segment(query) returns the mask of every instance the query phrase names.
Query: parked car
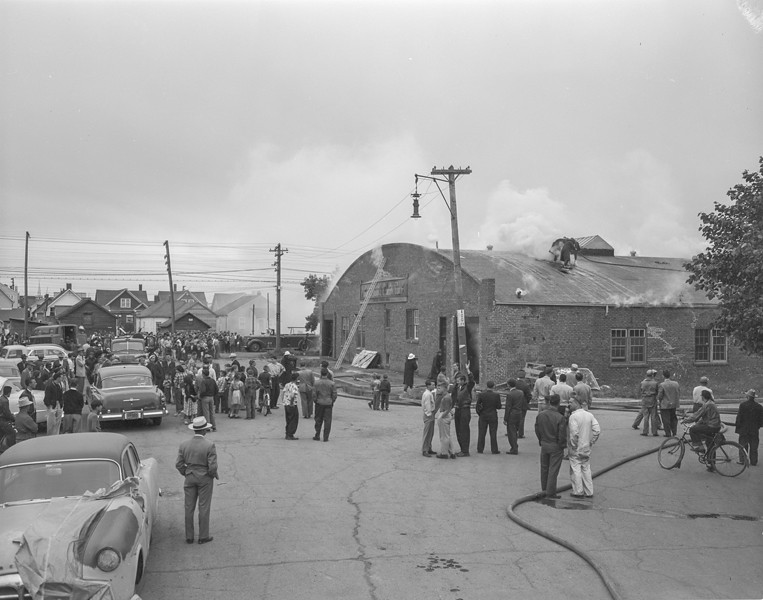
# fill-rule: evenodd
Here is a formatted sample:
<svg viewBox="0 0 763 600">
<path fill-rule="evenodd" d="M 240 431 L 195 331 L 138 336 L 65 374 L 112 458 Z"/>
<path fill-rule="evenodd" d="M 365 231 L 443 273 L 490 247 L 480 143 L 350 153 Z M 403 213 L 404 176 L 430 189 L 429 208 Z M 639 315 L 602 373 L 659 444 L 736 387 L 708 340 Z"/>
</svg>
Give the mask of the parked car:
<svg viewBox="0 0 763 600">
<path fill-rule="evenodd" d="M 20 379 L 20 373 L 17 366 L 8 363 L 4 364 L 0 363 L 0 377 L 13 378 Z"/>
<path fill-rule="evenodd" d="M 137 598 L 148 560 L 151 537 L 158 509 L 158 463 L 153 457 L 141 461 L 135 446 L 123 434 L 105 433 L 81 433 L 37 438 L 17 443 L 0 457 L 0 598 Z"/>
<path fill-rule="evenodd" d="M 100 417 L 100 421 L 123 421 L 149 419 L 156 425 L 160 425 L 164 415 L 168 414 L 164 394 L 152 381 L 152 375 L 148 368 L 141 365 L 127 364 L 122 364 L 105 367 L 101 367 L 97 374 L 95 383 L 91 390 L 94 397 L 102 401 L 103 407 Z"/>
<path fill-rule="evenodd" d="M 313 346 L 317 338 L 314 334 L 301 331 L 296 331 L 300 328 L 291 328 L 288 334 L 280 334 L 280 346 L 281 350 L 296 350 L 305 352 Z M 252 352 L 258 352 L 268 350 L 276 349 L 276 336 L 274 331 L 271 330 L 267 333 L 247 337 L 244 344 L 247 351 Z"/>
<path fill-rule="evenodd" d="M 70 351 L 84 344 L 88 340 L 83 326 L 78 326 L 74 324 L 58 324 L 56 325 L 49 325 L 39 326 L 34 329 L 29 341 L 32 344 L 53 344 L 61 346 Z"/>
<path fill-rule="evenodd" d="M 17 365 L 27 353 L 27 348 L 23 345 L 14 344 L 14 345 L 3 346 L 0 350 L 0 364 L 8 364 Z"/>
<path fill-rule="evenodd" d="M 61 360 L 67 357 L 69 352 L 62 347 L 54 344 L 31 344 L 26 346 L 27 356 L 27 360 L 42 360 L 46 362 L 52 362 L 56 360 Z"/>
<path fill-rule="evenodd" d="M 136 364 L 141 357 L 145 358 L 147 353 L 145 340 L 141 338 L 124 337 L 114 339 L 111 343 L 111 353 L 123 364 Z"/>
<path fill-rule="evenodd" d="M 20 385 L 20 379 L 16 377 L 0 377 L 0 390 L 7 385 L 12 386 L 12 391 L 9 397 L 10 410 L 14 415 L 18 413 L 18 404 L 21 392 L 23 391 Z M 47 420 L 46 407 L 44 403 L 44 391 L 32 390 L 33 398 L 34 396 L 35 418 L 38 425 L 42 424 L 46 424 Z"/>
</svg>

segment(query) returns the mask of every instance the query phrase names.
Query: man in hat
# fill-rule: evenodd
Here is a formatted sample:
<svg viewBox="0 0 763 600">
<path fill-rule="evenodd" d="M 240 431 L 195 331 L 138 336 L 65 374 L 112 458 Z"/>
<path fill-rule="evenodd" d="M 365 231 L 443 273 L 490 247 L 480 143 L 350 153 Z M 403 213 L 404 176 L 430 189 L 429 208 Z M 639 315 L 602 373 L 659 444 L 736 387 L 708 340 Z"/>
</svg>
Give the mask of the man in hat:
<svg viewBox="0 0 763 600">
<path fill-rule="evenodd" d="M 79 433 L 81 428 L 81 422 L 82 412 L 84 408 L 84 395 L 77 390 L 76 381 L 75 379 L 68 380 L 69 388 L 62 394 L 63 422 L 62 433 Z M 67 382 L 66 377 L 63 382 Z"/>
<path fill-rule="evenodd" d="M 653 436 L 657 436 L 657 409 L 657 402 L 658 384 L 655 378 L 657 372 L 653 369 L 647 370 L 645 379 L 640 383 L 640 393 L 642 400 L 641 410 L 631 426 L 637 430 L 643 418 L 644 426 L 641 436 L 647 436 L 651 420 L 651 430 Z"/>
<path fill-rule="evenodd" d="M 218 469 L 217 456 L 215 444 L 204 437 L 212 427 L 203 415 L 195 418 L 188 428 L 194 432 L 193 438 L 182 442 L 179 448 L 176 464 L 176 468 L 185 479 L 184 486 L 185 532 L 186 542 L 190 544 L 194 542 L 194 514 L 198 503 L 199 514 L 198 518 L 199 526 L 199 533 L 198 544 L 204 544 L 210 542 L 214 539 L 209 534 L 209 525 L 214 479 L 218 478 Z"/>
<path fill-rule="evenodd" d="M 414 386 L 414 374 L 418 368 L 416 355 L 410 352 L 404 364 L 404 374 L 403 381 L 404 387 L 403 392 L 406 393 L 410 389 L 412 390 Z"/>
<path fill-rule="evenodd" d="M 33 438 L 37 436 L 38 428 L 37 424 L 31 415 L 34 404 L 28 397 L 20 397 L 18 403 L 19 411 L 15 416 L 16 440 L 18 442 Z"/>
<path fill-rule="evenodd" d="M 44 403 L 47 408 L 47 426 L 46 435 L 56 435 L 60 433 L 61 424 L 63 412 L 62 411 L 63 393 L 64 391 L 62 387 L 63 371 L 57 371 L 52 376 L 45 387 Z"/>
<path fill-rule="evenodd" d="M 746 399 L 739 406 L 735 422 L 735 431 L 739 436 L 739 443 L 747 451 L 751 466 L 756 466 L 758 462 L 759 432 L 759 428 L 763 426 L 763 407 L 756 400 L 756 392 L 753 388 L 746 392 Z"/>
<path fill-rule="evenodd" d="M 658 386 L 658 394 L 657 398 L 661 414 L 661 418 L 666 437 L 676 436 L 678 421 L 676 412 L 680 405 L 680 388 L 678 382 L 671 379 L 671 371 L 664 368 L 663 373 L 664 380 Z"/>
<path fill-rule="evenodd" d="M 0 438 L 4 438 L 4 447 L 10 447 L 16 443 L 16 439 L 14 425 L 14 416 L 10 409 L 9 397 L 13 388 L 9 385 L 4 385 L 0 396 Z"/>
</svg>

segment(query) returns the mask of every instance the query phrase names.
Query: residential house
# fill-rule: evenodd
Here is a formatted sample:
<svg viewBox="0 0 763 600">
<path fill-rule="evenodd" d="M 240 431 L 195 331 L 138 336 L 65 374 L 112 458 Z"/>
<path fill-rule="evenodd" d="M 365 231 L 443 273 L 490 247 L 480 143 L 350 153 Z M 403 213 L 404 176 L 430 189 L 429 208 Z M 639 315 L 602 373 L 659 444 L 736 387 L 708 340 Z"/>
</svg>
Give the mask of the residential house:
<svg viewBox="0 0 763 600">
<path fill-rule="evenodd" d="M 57 315 L 57 320 L 61 323 L 73 324 L 84 327 L 88 336 L 94 333 L 109 334 L 113 335 L 117 333 L 117 327 L 118 317 L 113 313 L 89 298 L 83 298 L 80 302 L 75 305 L 62 310 Z"/>
<path fill-rule="evenodd" d="M 117 328 L 120 328 L 127 333 L 135 332 L 139 330 L 136 326 L 136 315 L 142 310 L 149 306 L 148 297 L 141 284 L 138 290 L 129 290 L 125 288 L 118 290 L 96 290 L 95 302 L 108 310 L 117 317 Z"/>
<path fill-rule="evenodd" d="M 19 307 L 19 293 L 11 287 L 4 284 L 0 283 L 0 309 L 11 309 Z"/>
<path fill-rule="evenodd" d="M 149 306 L 137 316 L 137 328 L 145 333 L 157 333 L 161 325 L 167 321 L 172 319 L 172 306 L 169 298 Z M 176 320 L 184 315 L 193 314 L 206 324 L 208 328 L 215 328 L 217 315 L 205 305 L 195 300 L 189 296 L 175 302 L 175 316 Z"/>
<path fill-rule="evenodd" d="M 266 331 L 268 324 L 268 314 L 267 297 L 258 292 L 257 294 L 239 294 L 238 297 L 218 307 L 215 311 L 217 315 L 216 327 L 217 331 L 225 331 L 237 333 L 243 336 L 260 334 Z M 218 293 L 213 300 L 213 308 L 217 305 Z"/>
</svg>

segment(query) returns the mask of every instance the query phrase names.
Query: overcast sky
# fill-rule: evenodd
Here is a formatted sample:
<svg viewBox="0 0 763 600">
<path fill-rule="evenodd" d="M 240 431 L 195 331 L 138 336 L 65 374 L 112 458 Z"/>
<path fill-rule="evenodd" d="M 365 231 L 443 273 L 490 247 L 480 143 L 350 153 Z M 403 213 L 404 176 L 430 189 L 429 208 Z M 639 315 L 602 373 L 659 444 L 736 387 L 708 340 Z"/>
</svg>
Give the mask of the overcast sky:
<svg viewBox="0 0 763 600">
<path fill-rule="evenodd" d="M 520 250 L 543 258 L 554 237 L 600 234 L 621 254 L 688 257 L 703 248 L 697 213 L 710 210 L 763 154 L 763 0 L 703 0 L 349 1 L 129 2 L 2 0 L 0 8 L 0 282 L 23 286 L 24 232 L 30 232 L 29 290 L 55 293 L 69 281 L 79 291 L 143 287 L 151 293 L 167 288 L 163 241 L 169 240 L 176 284 L 207 292 L 258 290 L 274 296 L 273 247 L 283 244 L 284 325 L 302 325 L 309 310 L 298 283 L 308 272 L 339 274 L 355 257 L 381 243 L 401 241 L 451 248 L 449 212 L 431 181 L 419 181 L 422 219 L 410 220 L 414 173 L 429 174 L 433 166 L 470 166 L 473 172 L 457 181 L 461 247 Z"/>
</svg>

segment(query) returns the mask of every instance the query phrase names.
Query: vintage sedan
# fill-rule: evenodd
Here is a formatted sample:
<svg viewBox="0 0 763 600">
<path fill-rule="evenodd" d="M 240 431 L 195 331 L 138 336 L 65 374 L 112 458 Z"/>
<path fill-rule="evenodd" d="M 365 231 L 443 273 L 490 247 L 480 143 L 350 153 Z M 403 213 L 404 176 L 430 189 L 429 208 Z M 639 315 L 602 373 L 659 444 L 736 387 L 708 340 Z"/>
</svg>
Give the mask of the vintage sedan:
<svg viewBox="0 0 763 600">
<path fill-rule="evenodd" d="M 146 344 L 143 338 L 130 338 L 124 337 L 114 339 L 111 343 L 110 350 L 113 356 L 117 358 L 120 363 L 125 364 L 133 364 L 138 363 L 140 358 L 146 358 L 147 355 Z"/>
<path fill-rule="evenodd" d="M 158 484 L 158 463 L 152 458 L 141 460 L 135 447 L 125 436 L 115 433 L 79 433 L 32 439 L 16 444 L 0 457 L 0 598 L 63 598 L 136 599 L 145 571 L 160 492 Z"/>
<path fill-rule="evenodd" d="M 60 361 L 68 357 L 68 352 L 61 346 L 53 344 L 31 344 L 26 346 L 27 354 L 27 359 L 31 361 L 36 361 L 41 360 L 47 363 L 51 363 L 57 360 Z"/>
<path fill-rule="evenodd" d="M 26 346 L 17 344 L 3 346 L 0 350 L 0 363 L 16 366 L 27 353 L 28 351 Z"/>
<path fill-rule="evenodd" d="M 116 421 L 131 421 L 145 419 L 151 419 L 155 425 L 160 425 L 163 417 L 168 413 L 166 402 L 163 392 L 153 384 L 151 373 L 147 367 L 135 364 L 119 365 L 101 367 L 97 374 L 95 383 L 91 390 L 94 398 L 101 400 L 103 404 L 103 409 L 99 417 L 101 422 Z"/>
</svg>

